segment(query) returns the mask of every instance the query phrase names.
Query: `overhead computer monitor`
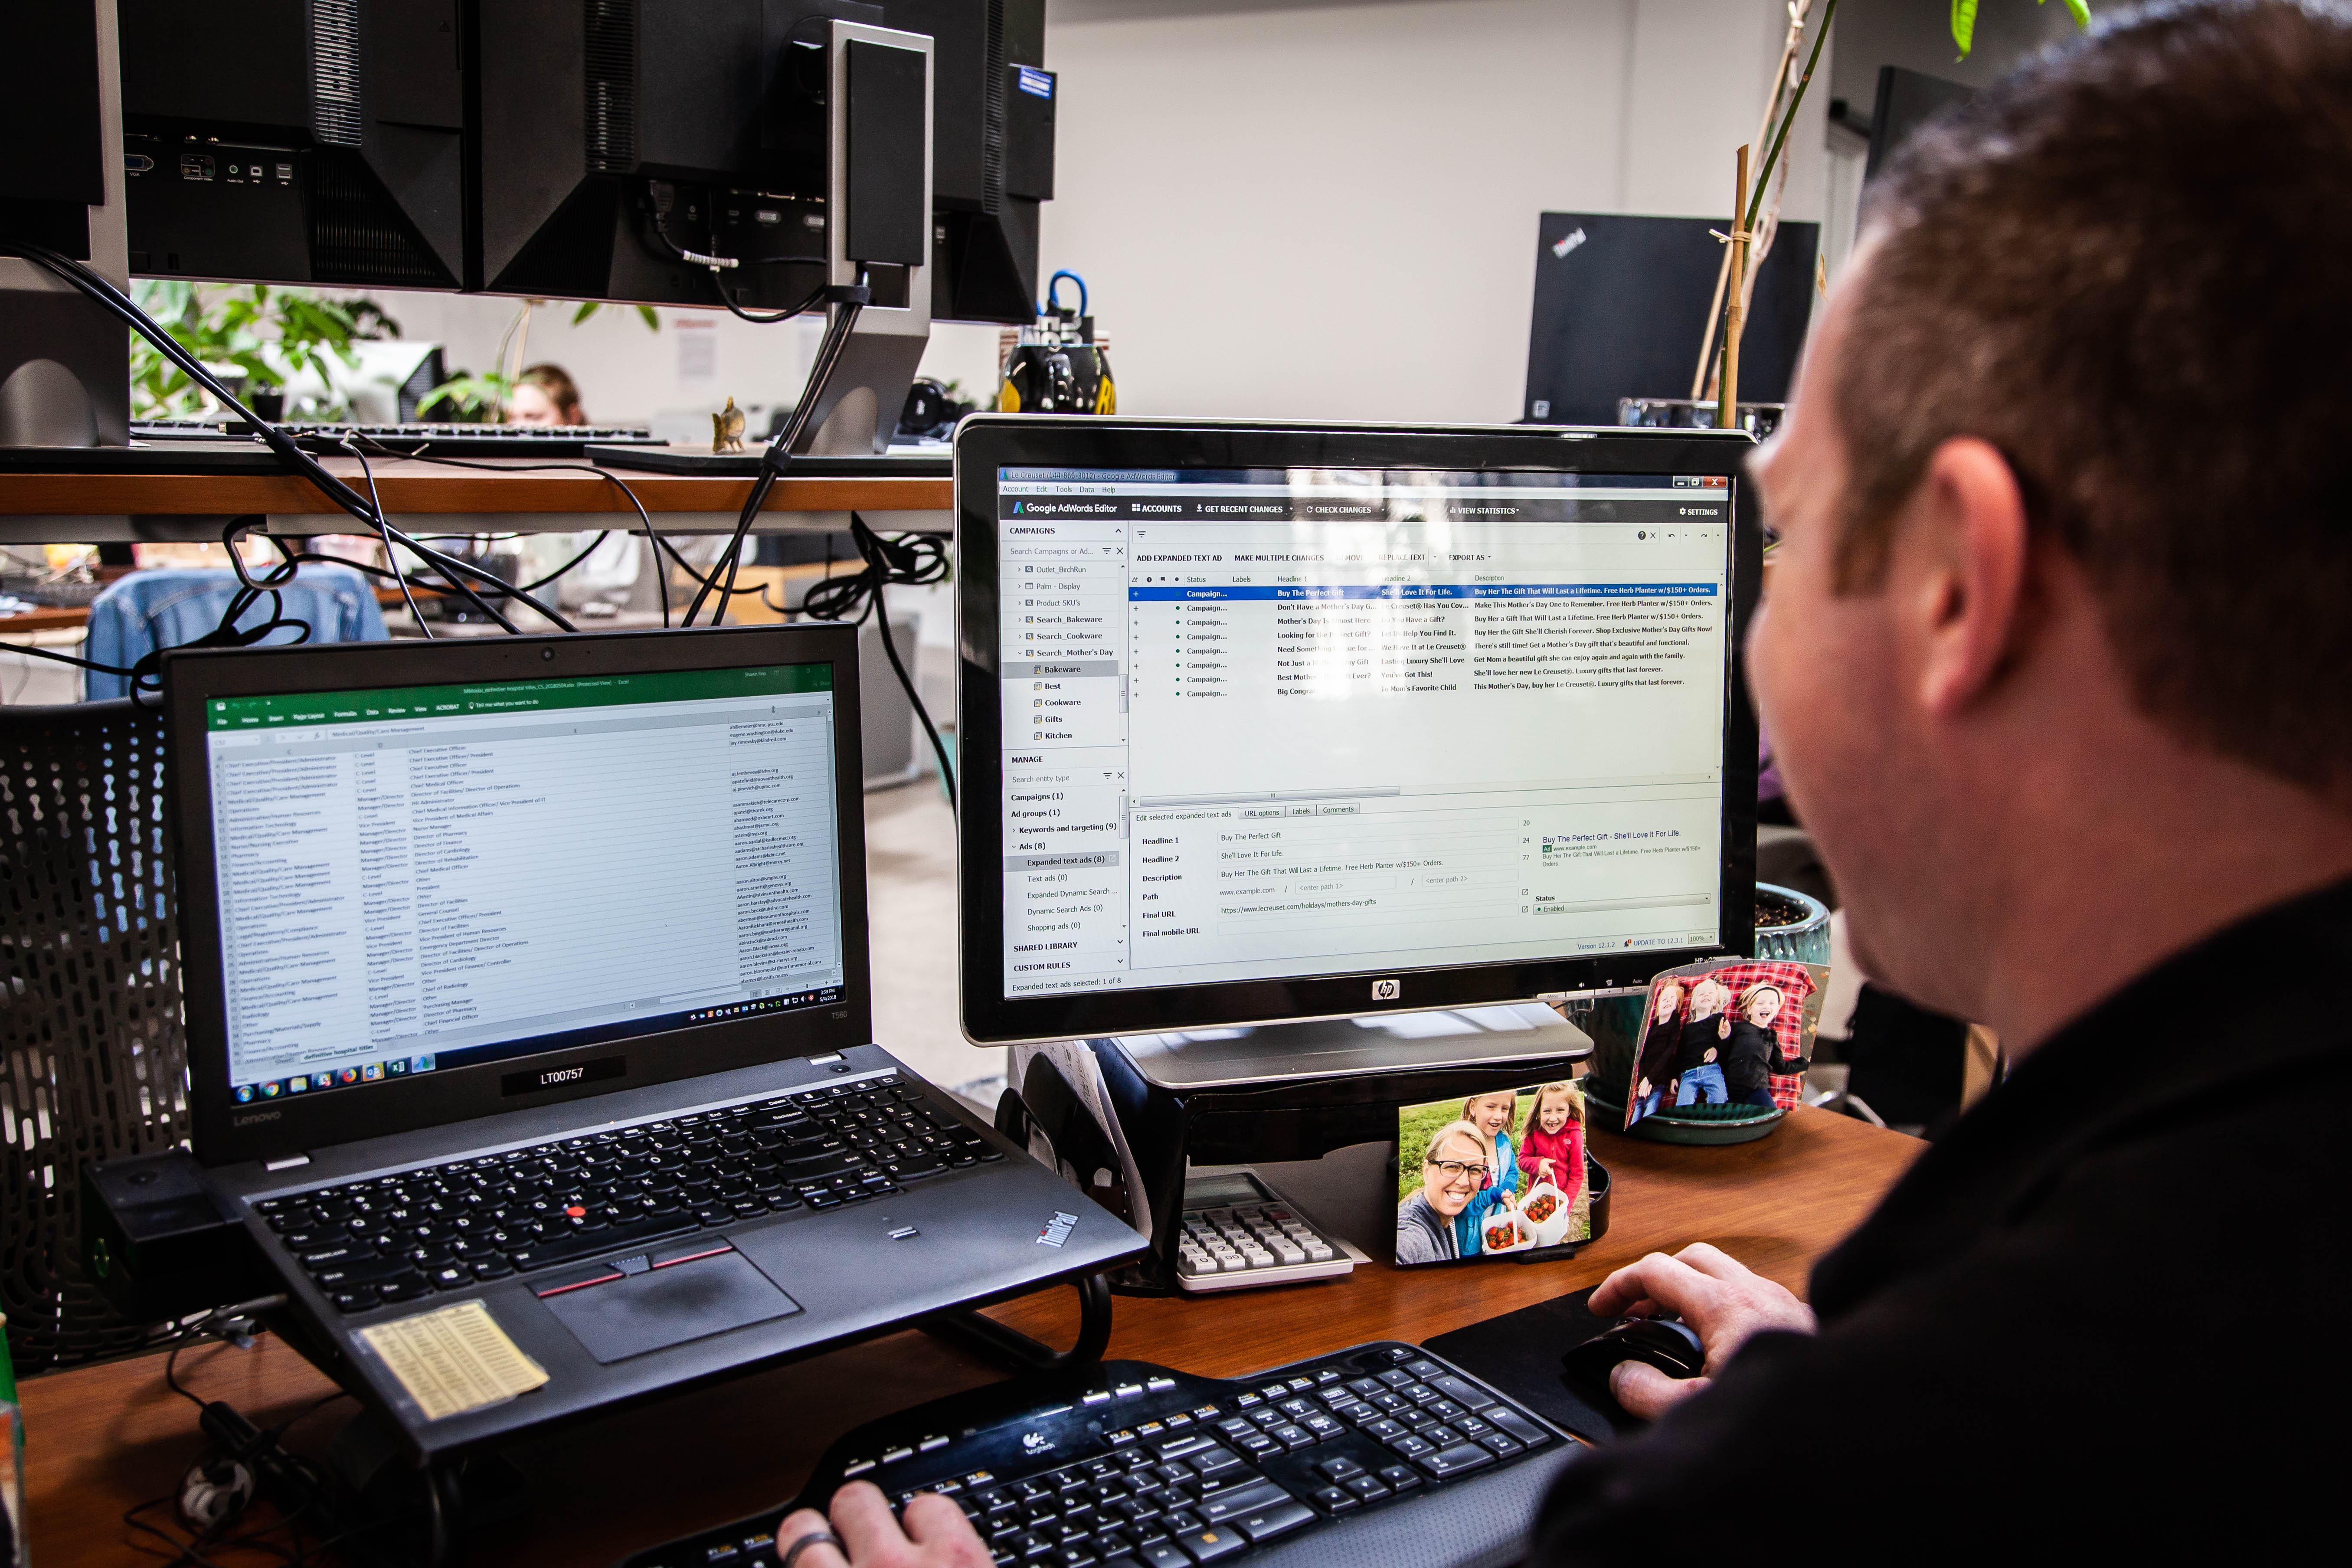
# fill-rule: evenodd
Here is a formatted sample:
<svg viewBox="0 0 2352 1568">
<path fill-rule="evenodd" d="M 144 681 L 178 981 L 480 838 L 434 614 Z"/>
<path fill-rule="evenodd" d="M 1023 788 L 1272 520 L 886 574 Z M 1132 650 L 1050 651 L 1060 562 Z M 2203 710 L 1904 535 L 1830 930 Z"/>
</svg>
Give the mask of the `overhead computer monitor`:
<svg viewBox="0 0 2352 1568">
<path fill-rule="evenodd" d="M 121 0 L 122 80 L 131 272 L 145 276 L 455 290 L 717 308 L 714 276 L 678 252 L 725 258 L 735 302 L 761 310 L 798 302 L 824 279 L 824 148 L 793 121 L 823 89 L 794 65 L 794 42 L 831 17 L 933 37 L 933 177 L 927 282 L 934 319 L 1028 322 L 1036 315 L 1039 205 L 1053 195 L 1056 77 L 1044 68 L 1045 0 L 505 0 L 497 4 L 307 5 L 301 0 Z"/>
<path fill-rule="evenodd" d="M 1028 322 L 1036 315 L 1038 204 L 1053 194 L 1055 76 L 1043 68 L 1045 0 L 509 0 L 479 12 L 478 58 L 479 226 L 467 287 L 492 292 L 715 307 L 722 285 L 738 306 L 768 310 L 794 304 L 826 279 L 826 150 L 822 131 L 825 24 L 836 20 L 932 38 L 932 217 L 922 281 L 934 319 Z M 876 302 L 905 304 L 895 268 L 875 268 Z M 718 275 L 686 254 L 724 260 Z"/>
<path fill-rule="evenodd" d="M 1761 549 L 1740 466 L 1751 445 L 1739 432 L 1290 426 L 980 416 L 957 435 L 962 1018 L 975 1042 L 1116 1035 L 1458 1006 L 1640 984 L 1674 963 L 1748 949 L 1752 937 L 1756 731 L 1739 672 L 1739 635 L 1757 590 Z"/>
<path fill-rule="evenodd" d="M 465 153 L 466 98 L 461 9 L 456 0 L 422 0 L 405 5 L 302 4 L 302 0 L 121 0 L 120 26 L 130 269 L 134 275 L 360 287 L 457 289 L 466 268 Z"/>
</svg>

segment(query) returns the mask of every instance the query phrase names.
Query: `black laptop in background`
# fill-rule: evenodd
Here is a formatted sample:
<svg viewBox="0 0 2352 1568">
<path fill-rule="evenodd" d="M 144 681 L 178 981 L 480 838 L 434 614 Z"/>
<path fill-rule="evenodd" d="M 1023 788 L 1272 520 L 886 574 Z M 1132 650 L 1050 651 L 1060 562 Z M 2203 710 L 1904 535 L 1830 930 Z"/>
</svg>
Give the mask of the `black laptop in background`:
<svg viewBox="0 0 2352 1568">
<path fill-rule="evenodd" d="M 855 630 L 800 626 L 173 654 L 164 658 L 195 1154 L 281 1275 L 305 1351 L 393 1417 L 419 1459 L 1092 1272 L 1140 1252 L 1143 1241 L 871 1040 Z M 547 1380 L 503 1404 L 436 1417 L 364 1331 L 474 1301 Z"/>
</svg>

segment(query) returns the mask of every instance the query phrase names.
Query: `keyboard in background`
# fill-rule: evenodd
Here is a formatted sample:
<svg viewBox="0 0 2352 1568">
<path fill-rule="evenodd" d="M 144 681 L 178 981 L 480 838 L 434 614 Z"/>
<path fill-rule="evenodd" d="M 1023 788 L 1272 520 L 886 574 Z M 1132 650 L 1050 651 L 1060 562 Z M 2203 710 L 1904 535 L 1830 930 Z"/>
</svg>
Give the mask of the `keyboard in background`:
<svg viewBox="0 0 2352 1568">
<path fill-rule="evenodd" d="M 53 608 L 86 608 L 109 584 L 101 583 L 11 577 L 0 577 L 0 598 L 13 598 L 33 605 Z"/>
<path fill-rule="evenodd" d="M 422 452 L 433 456 L 580 458 L 588 446 L 666 446 L 646 428 L 576 426 L 514 426 L 463 423 L 364 425 L 287 421 L 277 427 L 293 436 L 308 450 L 321 454 L 343 452 L 343 437 L 351 435 L 370 456 Z M 237 420 L 180 419 L 133 421 L 130 431 L 135 440 L 251 440 L 254 427 Z"/>
<path fill-rule="evenodd" d="M 1213 1380 L 1121 1361 L 997 1384 L 935 1402 L 860 1427 L 829 1448 L 801 1500 L 629 1557 L 623 1568 L 775 1568 L 778 1524 L 794 1508 L 823 1506 L 844 1481 L 864 1478 L 880 1487 L 898 1508 L 926 1490 L 954 1500 L 987 1542 L 996 1563 L 1074 1568 L 1193 1568 L 1375 1515 L 1384 1516 L 1378 1547 L 1359 1546 L 1331 1561 L 1418 1561 L 1411 1542 L 1461 1554 L 1480 1531 L 1524 1529 L 1543 1476 L 1520 1469 L 1526 1461 L 1572 1448 L 1566 1436 L 1450 1364 L 1408 1344 L 1364 1345 L 1243 1379 Z M 1509 1470 L 1526 1481 L 1508 1497 L 1460 1495 Z"/>
</svg>

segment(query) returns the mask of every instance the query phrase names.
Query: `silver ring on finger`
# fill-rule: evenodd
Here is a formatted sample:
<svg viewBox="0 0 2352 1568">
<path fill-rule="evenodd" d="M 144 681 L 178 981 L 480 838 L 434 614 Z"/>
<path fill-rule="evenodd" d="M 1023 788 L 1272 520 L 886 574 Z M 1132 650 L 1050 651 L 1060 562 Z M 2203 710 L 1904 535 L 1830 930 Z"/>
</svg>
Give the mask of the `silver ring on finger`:
<svg viewBox="0 0 2352 1568">
<path fill-rule="evenodd" d="M 814 1545 L 830 1545 L 841 1555 L 845 1563 L 849 1560 L 845 1546 L 837 1535 L 828 1529 L 810 1531 L 796 1540 L 782 1552 L 778 1568 L 794 1568 L 803 1552 Z"/>
</svg>

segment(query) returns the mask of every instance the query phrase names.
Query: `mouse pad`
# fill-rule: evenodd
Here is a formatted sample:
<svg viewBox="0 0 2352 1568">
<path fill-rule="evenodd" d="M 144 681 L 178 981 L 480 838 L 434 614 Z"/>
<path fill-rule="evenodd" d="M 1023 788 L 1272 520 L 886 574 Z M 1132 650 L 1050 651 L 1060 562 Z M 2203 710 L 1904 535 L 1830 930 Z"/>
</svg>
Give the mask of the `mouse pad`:
<svg viewBox="0 0 2352 1568">
<path fill-rule="evenodd" d="M 1562 1372 L 1560 1358 L 1570 1348 L 1602 1332 L 1617 1320 L 1596 1318 L 1588 1309 L 1590 1288 L 1426 1340 L 1424 1346 L 1571 1433 L 1598 1444 L 1637 1430 L 1642 1426 L 1601 1388 L 1585 1388 L 1570 1382 Z"/>
<path fill-rule="evenodd" d="M 606 1278 L 541 1296 L 542 1302 L 601 1363 L 606 1364 L 734 1329 L 797 1313 L 802 1308 L 739 1253 L 730 1250 L 623 1275 L 614 1270 Z"/>
</svg>

